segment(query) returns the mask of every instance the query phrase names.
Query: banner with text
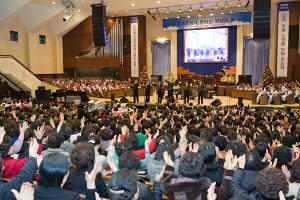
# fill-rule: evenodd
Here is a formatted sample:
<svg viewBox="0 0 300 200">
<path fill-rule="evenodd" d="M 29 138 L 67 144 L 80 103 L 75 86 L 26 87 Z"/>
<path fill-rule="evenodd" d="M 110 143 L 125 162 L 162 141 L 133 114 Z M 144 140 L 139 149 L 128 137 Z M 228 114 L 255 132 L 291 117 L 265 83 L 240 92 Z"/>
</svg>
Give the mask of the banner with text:
<svg viewBox="0 0 300 200">
<path fill-rule="evenodd" d="M 138 21 L 137 17 L 132 17 L 131 22 L 131 77 L 139 77 L 139 60 L 138 53 L 139 55 L 138 46 Z"/>
<path fill-rule="evenodd" d="M 202 17 L 195 16 L 188 18 L 187 17 L 177 18 L 163 19 L 163 29 L 166 30 L 190 29 L 205 28 L 216 27 L 229 26 L 244 25 L 251 24 L 252 20 L 252 12 L 239 12 L 235 13 L 219 14 L 212 15 L 214 16 Z"/>
<path fill-rule="evenodd" d="M 281 2 L 283 3 L 279 3 L 278 10 L 279 8 L 278 15 L 278 39 L 277 60 L 277 77 L 287 77 L 288 67 L 288 55 L 289 35 L 289 11 L 290 3 L 288 2 Z"/>
</svg>

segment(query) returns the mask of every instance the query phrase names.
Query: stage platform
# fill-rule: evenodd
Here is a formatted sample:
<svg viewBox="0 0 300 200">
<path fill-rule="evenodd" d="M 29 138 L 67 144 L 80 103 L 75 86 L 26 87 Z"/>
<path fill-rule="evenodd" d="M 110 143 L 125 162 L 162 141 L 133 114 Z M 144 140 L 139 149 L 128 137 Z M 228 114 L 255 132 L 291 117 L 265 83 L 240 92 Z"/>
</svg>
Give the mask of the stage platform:
<svg viewBox="0 0 300 200">
<path fill-rule="evenodd" d="M 300 109 L 300 108 L 299 104 L 292 104 L 272 105 L 262 105 L 252 104 L 251 100 L 244 99 L 243 102 L 244 106 L 250 106 L 251 109 L 255 109 L 272 110 L 285 110 L 288 108 L 296 109 Z M 204 101 L 203 105 L 210 105 L 214 100 L 219 99 L 222 103 L 221 107 L 222 106 L 231 106 L 236 105 L 238 104 L 238 100 L 239 99 L 226 96 L 213 96 L 213 98 L 211 99 L 204 99 Z M 150 97 L 150 105 L 156 105 L 157 103 L 157 95 L 155 95 Z M 89 97 L 94 100 L 97 101 L 104 101 L 108 103 L 111 103 L 111 99 Z M 197 105 L 197 99 L 190 100 L 190 102 L 193 103 L 193 107 Z M 180 100 L 176 100 L 176 104 L 184 104 L 184 100 L 178 99 Z M 139 101 L 140 102 L 144 102 L 145 100 L 144 96 L 140 96 Z M 125 97 L 130 101 L 128 102 L 133 102 L 133 97 Z M 120 101 L 120 97 L 115 99 L 119 102 Z M 163 103 L 167 103 L 167 102 L 166 98 L 165 100 L 164 98 Z"/>
</svg>

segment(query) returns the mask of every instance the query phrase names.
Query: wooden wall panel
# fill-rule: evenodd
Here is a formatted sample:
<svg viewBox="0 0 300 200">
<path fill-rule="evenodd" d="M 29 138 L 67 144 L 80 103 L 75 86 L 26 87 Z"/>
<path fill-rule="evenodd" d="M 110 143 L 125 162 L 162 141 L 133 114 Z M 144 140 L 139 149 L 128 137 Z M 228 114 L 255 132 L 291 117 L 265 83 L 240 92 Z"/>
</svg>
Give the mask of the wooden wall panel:
<svg viewBox="0 0 300 200">
<path fill-rule="evenodd" d="M 76 68 L 93 67 L 99 62 L 101 67 L 110 67 L 114 64 L 120 66 L 120 62 L 116 59 L 110 58 L 105 58 L 102 60 L 92 61 L 82 60 L 82 58 L 78 59 L 74 59 L 79 55 L 81 50 L 87 49 L 93 42 L 92 29 L 92 17 L 89 17 L 73 29 L 63 37 L 64 69 L 72 68 Z M 120 67 L 120 71 L 119 76 L 120 79 L 126 79 L 130 77 L 131 67 L 131 53 L 130 48 L 131 40 L 130 42 L 131 26 L 131 16 L 127 16 L 125 17 L 121 17 L 123 20 L 124 58 L 124 62 L 123 67 Z M 140 70 L 144 64 L 146 65 L 146 16 L 135 16 L 138 17 L 139 25 L 139 64 Z M 113 26 L 115 18 L 107 18 L 107 28 L 109 33 Z M 90 66 L 84 66 L 88 64 Z"/>
</svg>

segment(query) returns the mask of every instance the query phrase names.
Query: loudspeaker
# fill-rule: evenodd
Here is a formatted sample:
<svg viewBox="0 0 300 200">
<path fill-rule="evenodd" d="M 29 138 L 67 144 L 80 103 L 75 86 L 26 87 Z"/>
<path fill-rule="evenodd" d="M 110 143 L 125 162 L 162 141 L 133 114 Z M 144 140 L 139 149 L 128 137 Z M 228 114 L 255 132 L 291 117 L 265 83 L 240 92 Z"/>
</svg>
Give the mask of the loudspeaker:
<svg viewBox="0 0 300 200">
<path fill-rule="evenodd" d="M 223 104 L 222 103 L 220 100 L 220 99 L 217 99 L 213 101 L 210 105 L 214 107 L 217 107 Z"/>
<path fill-rule="evenodd" d="M 252 75 L 240 75 L 238 76 L 239 78 L 239 84 L 252 84 Z"/>
<path fill-rule="evenodd" d="M 108 39 L 106 27 L 106 6 L 102 4 L 93 4 L 91 5 L 92 9 L 92 20 L 93 38 L 95 46 L 95 47 L 99 47 L 106 46 L 108 42 Z"/>
<path fill-rule="evenodd" d="M 37 101 L 39 101 L 47 99 L 51 96 L 51 90 L 35 90 L 35 94 Z"/>
<path fill-rule="evenodd" d="M 120 102 L 123 103 L 128 103 L 129 101 L 126 97 L 122 96 L 120 99 Z"/>
<path fill-rule="evenodd" d="M 269 39 L 270 37 L 270 14 L 271 4 L 271 0 L 254 0 L 254 7 L 253 25 L 253 38 L 256 39 Z"/>
</svg>

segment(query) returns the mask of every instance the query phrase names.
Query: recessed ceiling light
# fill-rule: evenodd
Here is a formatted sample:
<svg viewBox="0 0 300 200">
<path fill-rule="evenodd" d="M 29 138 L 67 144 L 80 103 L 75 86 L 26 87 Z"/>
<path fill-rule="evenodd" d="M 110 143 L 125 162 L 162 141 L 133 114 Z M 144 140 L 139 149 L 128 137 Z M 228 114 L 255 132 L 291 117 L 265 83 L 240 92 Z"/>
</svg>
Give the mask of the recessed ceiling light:
<svg viewBox="0 0 300 200">
<path fill-rule="evenodd" d="M 213 16 L 215 14 L 211 13 L 210 12 L 210 16 Z"/>
<path fill-rule="evenodd" d="M 179 17 L 181 16 L 177 15 L 177 19 L 181 18 Z"/>
<path fill-rule="evenodd" d="M 162 3 L 159 1 L 161 0 L 158 0 L 157 3 L 158 4 Z"/>
<path fill-rule="evenodd" d="M 124 12 L 128 13 L 130 11 L 127 10 Z"/>
<path fill-rule="evenodd" d="M 187 18 L 190 18 L 190 15 L 188 15 Z"/>
<path fill-rule="evenodd" d="M 55 3 L 57 2 L 52 2 L 53 5 L 57 4 Z"/>
<path fill-rule="evenodd" d="M 134 7 L 135 5 L 135 3 L 132 3 L 131 6 Z"/>
<path fill-rule="evenodd" d="M 200 15 L 199 13 L 198 17 L 202 17 L 201 13 Z"/>
<path fill-rule="evenodd" d="M 80 8 L 78 11 L 79 12 L 81 12 Z"/>
<path fill-rule="evenodd" d="M 221 15 L 224 15 L 225 14 L 223 10 L 221 13 Z"/>
</svg>

